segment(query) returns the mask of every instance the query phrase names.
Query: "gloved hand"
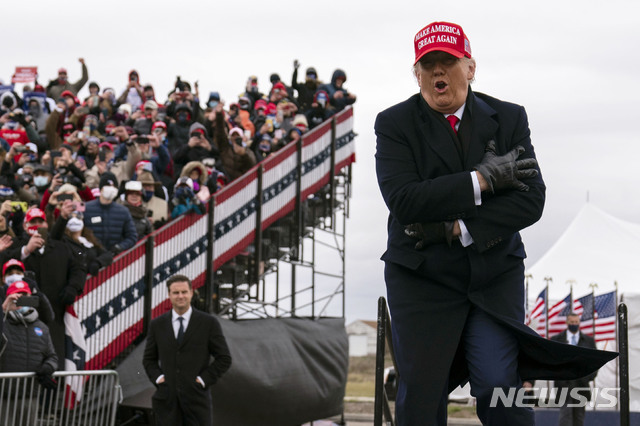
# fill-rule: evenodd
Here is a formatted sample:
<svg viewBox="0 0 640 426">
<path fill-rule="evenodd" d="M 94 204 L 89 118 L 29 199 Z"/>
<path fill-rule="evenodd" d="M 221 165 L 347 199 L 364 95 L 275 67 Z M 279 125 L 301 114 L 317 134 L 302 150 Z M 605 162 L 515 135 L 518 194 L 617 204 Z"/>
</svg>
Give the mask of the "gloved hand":
<svg viewBox="0 0 640 426">
<path fill-rule="evenodd" d="M 405 227 L 405 234 L 413 238 L 420 239 L 414 246 L 415 250 L 420 250 L 430 245 L 446 242 L 450 247 L 453 239 L 453 234 L 454 222 L 450 221 L 445 222 L 439 222 L 417 223 L 411 224 Z"/>
<path fill-rule="evenodd" d="M 57 388 L 57 380 L 53 379 L 52 375 L 54 371 L 52 366 L 48 364 L 42 364 L 36 372 L 36 377 L 41 386 L 47 389 L 53 390 Z"/>
<path fill-rule="evenodd" d="M 99 262 L 94 260 L 90 263 L 89 264 L 87 269 L 88 269 L 89 274 L 93 275 L 91 276 L 95 276 L 98 274 L 100 267 L 100 266 Z"/>
<path fill-rule="evenodd" d="M 537 176 L 538 172 L 535 168 L 538 162 L 533 158 L 529 158 L 521 160 L 516 160 L 526 151 L 520 144 L 503 156 L 498 156 L 496 152 L 496 146 L 494 141 L 490 140 L 487 144 L 485 150 L 485 154 L 480 164 L 474 167 L 484 178 L 490 187 L 491 192 L 494 193 L 499 190 L 512 188 L 521 191 L 529 191 L 529 186 L 521 182 L 519 179 L 526 178 L 531 178 Z"/>
<path fill-rule="evenodd" d="M 59 295 L 59 300 L 65 305 L 72 305 L 74 302 L 77 295 L 77 291 L 73 288 L 69 286 L 65 286 L 62 290 Z"/>
<path fill-rule="evenodd" d="M 115 244 L 110 250 L 114 258 L 118 253 L 119 253 L 123 251 L 122 247 L 118 244 Z"/>
</svg>

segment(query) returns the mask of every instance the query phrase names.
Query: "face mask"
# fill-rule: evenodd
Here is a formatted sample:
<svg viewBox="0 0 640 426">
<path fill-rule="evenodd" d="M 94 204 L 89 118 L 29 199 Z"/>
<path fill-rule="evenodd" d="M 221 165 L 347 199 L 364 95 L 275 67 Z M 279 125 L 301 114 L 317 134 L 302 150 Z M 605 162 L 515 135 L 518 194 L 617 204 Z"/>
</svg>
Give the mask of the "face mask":
<svg viewBox="0 0 640 426">
<path fill-rule="evenodd" d="M 19 308 L 18 307 L 17 312 L 18 312 L 23 315 L 25 315 L 29 312 L 31 308 L 27 306 L 23 306 Z"/>
<path fill-rule="evenodd" d="M 185 113 L 181 113 L 177 115 L 178 122 L 183 123 L 187 121 L 187 114 Z"/>
<path fill-rule="evenodd" d="M 198 192 L 199 190 L 199 183 L 194 181 L 193 183 L 194 187 L 194 192 Z"/>
<path fill-rule="evenodd" d="M 23 280 L 23 275 L 19 274 L 12 274 L 5 277 L 5 282 L 8 286 L 18 281 Z"/>
<path fill-rule="evenodd" d="M 67 229 L 72 232 L 77 232 L 82 231 L 84 225 L 83 221 L 75 217 L 73 217 L 68 220 L 67 225 Z"/>
<path fill-rule="evenodd" d="M 208 105 L 209 107 L 214 108 L 218 105 L 219 102 L 217 101 L 212 101 L 214 100 L 210 101 L 209 100 Z"/>
<path fill-rule="evenodd" d="M 30 235 L 34 235 L 38 233 L 38 228 L 41 226 L 37 225 L 32 225 L 34 226 L 28 226 L 27 229 L 27 233 Z"/>
<path fill-rule="evenodd" d="M 30 115 L 35 116 L 39 116 L 40 110 L 38 106 L 32 105 L 33 106 L 29 106 L 29 111 Z"/>
<path fill-rule="evenodd" d="M 102 197 L 109 201 L 111 201 L 115 199 L 118 193 L 118 189 L 112 186 L 108 185 L 102 188 L 101 193 Z"/>
<path fill-rule="evenodd" d="M 154 193 L 154 191 L 148 191 L 144 190 L 143 193 L 142 197 L 145 202 L 147 202 L 153 197 Z"/>
<path fill-rule="evenodd" d="M 579 331 L 579 325 L 568 325 L 568 328 L 570 332 L 575 333 Z"/>
<path fill-rule="evenodd" d="M 48 185 L 49 184 L 49 180 L 47 176 L 35 176 L 34 178 L 34 182 L 35 186 L 39 187 L 43 187 Z"/>
</svg>

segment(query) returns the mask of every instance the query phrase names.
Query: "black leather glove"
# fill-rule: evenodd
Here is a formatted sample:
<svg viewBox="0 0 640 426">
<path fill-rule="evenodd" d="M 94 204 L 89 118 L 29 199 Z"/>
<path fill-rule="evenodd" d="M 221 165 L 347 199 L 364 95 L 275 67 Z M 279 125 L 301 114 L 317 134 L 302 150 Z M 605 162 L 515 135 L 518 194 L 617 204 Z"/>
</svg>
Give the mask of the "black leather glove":
<svg viewBox="0 0 640 426">
<path fill-rule="evenodd" d="M 418 223 L 411 224 L 405 227 L 405 234 L 413 238 L 420 239 L 414 246 L 415 250 L 420 250 L 430 245 L 446 242 L 450 247 L 453 239 L 453 234 L 454 222 L 450 221 L 445 222 L 440 222 Z"/>
<path fill-rule="evenodd" d="M 526 151 L 520 144 L 503 156 L 498 156 L 496 152 L 496 146 L 494 141 L 490 139 L 485 148 L 485 154 L 480 164 L 474 167 L 484 178 L 490 187 L 491 192 L 494 193 L 499 190 L 512 188 L 521 191 L 529 191 L 529 186 L 521 182 L 519 179 L 526 178 L 531 178 L 537 176 L 538 172 L 535 168 L 538 162 L 533 158 L 529 158 L 521 160 L 516 160 Z"/>
<path fill-rule="evenodd" d="M 72 305 L 74 302 L 77 295 L 77 291 L 73 288 L 69 286 L 65 286 L 61 291 L 59 296 L 59 300 L 65 305 Z"/>
<path fill-rule="evenodd" d="M 41 386 L 47 389 L 53 390 L 57 388 L 57 382 L 52 376 L 54 370 L 52 366 L 48 364 L 42 364 L 36 372 L 36 377 Z"/>
<path fill-rule="evenodd" d="M 92 276 L 96 276 L 98 274 L 100 267 L 100 265 L 98 261 L 92 261 L 88 266 L 88 271 Z"/>
</svg>

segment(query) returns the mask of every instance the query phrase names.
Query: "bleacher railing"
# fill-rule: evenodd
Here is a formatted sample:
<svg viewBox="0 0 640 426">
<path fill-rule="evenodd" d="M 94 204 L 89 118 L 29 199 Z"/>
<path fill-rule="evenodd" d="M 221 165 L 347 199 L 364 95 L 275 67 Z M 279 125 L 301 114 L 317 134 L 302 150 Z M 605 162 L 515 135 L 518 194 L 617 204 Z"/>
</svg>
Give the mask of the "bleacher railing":
<svg viewBox="0 0 640 426">
<path fill-rule="evenodd" d="M 86 370 L 102 369 L 143 334 L 149 321 L 170 309 L 165 282 L 173 274 L 184 274 L 192 279 L 194 290 L 203 287 L 205 295 L 212 296 L 214 271 L 241 252 L 259 236 L 261 231 L 277 220 L 299 208 L 301 201 L 327 184 L 332 184 L 334 175 L 355 161 L 355 148 L 353 126 L 353 109 L 349 107 L 304 135 L 299 144 L 289 144 L 211 197 L 205 215 L 189 214 L 179 217 L 138 242 L 133 248 L 117 257 L 113 264 L 87 280 L 83 294 L 76 299 L 74 307 L 82 326 L 86 342 Z"/>
</svg>

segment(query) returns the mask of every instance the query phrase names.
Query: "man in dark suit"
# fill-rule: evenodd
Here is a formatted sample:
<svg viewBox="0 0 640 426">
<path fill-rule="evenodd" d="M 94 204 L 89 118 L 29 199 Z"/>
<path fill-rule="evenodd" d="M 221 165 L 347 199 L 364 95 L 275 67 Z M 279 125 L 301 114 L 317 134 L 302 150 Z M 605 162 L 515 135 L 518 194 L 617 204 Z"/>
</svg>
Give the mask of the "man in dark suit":
<svg viewBox="0 0 640 426">
<path fill-rule="evenodd" d="M 166 281 L 173 310 L 153 320 L 150 324 L 143 360 L 145 371 L 157 389 L 152 398 L 152 405 L 156 418 L 156 425 L 177 426 L 198 426 L 211 425 L 213 421 L 212 404 L 210 388 L 231 366 L 231 357 L 218 320 L 213 316 L 194 309 L 190 305 L 193 294 L 190 279 L 182 275 L 175 275 Z"/>
<path fill-rule="evenodd" d="M 521 388 L 521 379 L 541 377 L 574 378 L 590 373 L 616 354 L 594 351 L 581 354 L 584 363 L 571 363 L 564 346 L 541 338 L 524 325 L 524 259 L 526 255 L 519 231 L 537 221 L 543 212 L 545 187 L 536 161 L 524 108 L 472 91 L 470 87 L 476 68 L 469 42 L 461 27 L 455 24 L 436 22 L 419 31 L 414 40 L 415 55 L 414 72 L 421 92 L 380 113 L 375 124 L 377 139 L 376 168 L 379 186 L 389 210 L 387 251 L 383 254 L 388 301 L 392 318 L 393 344 L 399 371 L 399 386 L 396 403 L 398 425 L 446 425 L 448 392 L 469 379 L 477 404 L 478 416 L 485 425 L 531 425 L 535 422 L 531 408 L 491 400 L 497 387 L 508 394 L 510 388 Z"/>
<path fill-rule="evenodd" d="M 589 382 L 595 379 L 597 372 L 593 373 L 581 378 L 573 380 L 556 380 L 555 384 L 558 394 L 566 392 L 566 397 L 560 410 L 558 426 L 581 426 L 584 424 L 585 410 L 585 405 L 591 398 L 591 394 Z M 551 340 L 576 346 L 596 349 L 596 345 L 593 338 L 580 332 L 580 315 L 571 312 L 567 317 L 567 330 L 564 331 L 552 337 Z M 581 389 L 576 391 L 582 397 L 582 401 L 571 396 L 571 391 L 577 388 Z M 569 404 L 578 406 L 573 407 L 569 407 Z"/>
</svg>

